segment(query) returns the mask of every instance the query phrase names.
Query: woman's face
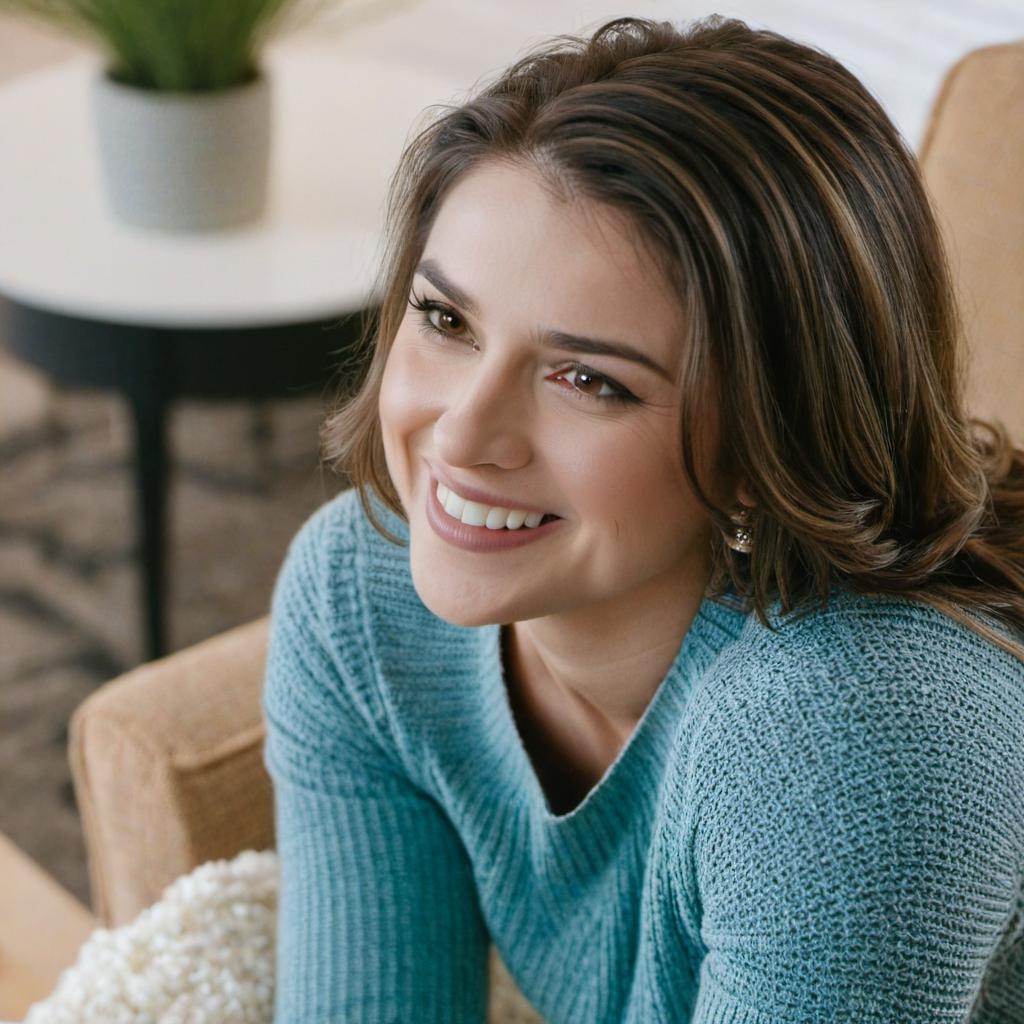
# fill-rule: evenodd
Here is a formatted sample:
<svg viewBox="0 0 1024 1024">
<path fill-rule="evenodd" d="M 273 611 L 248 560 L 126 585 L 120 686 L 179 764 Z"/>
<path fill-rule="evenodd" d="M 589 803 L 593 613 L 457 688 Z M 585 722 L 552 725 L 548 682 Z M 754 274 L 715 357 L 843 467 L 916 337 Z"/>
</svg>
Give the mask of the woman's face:
<svg viewBox="0 0 1024 1024">
<path fill-rule="evenodd" d="M 709 521 L 686 487 L 682 470 L 677 385 L 682 323 L 677 301 L 648 257 L 644 258 L 615 212 L 593 203 L 566 205 L 554 200 L 527 169 L 492 163 L 470 170 L 450 191 L 436 216 L 408 299 L 432 304 L 425 312 L 408 305 L 386 362 L 378 407 L 388 468 L 409 522 L 411 572 L 424 605 L 450 623 L 471 626 L 582 612 L 610 624 L 657 607 L 681 588 L 701 591 L 709 575 Z M 437 533 L 427 507 L 439 473 L 452 483 L 502 497 L 507 507 L 533 507 L 563 518 L 528 544 L 497 551 L 465 550 Z M 546 340 L 554 332 L 615 342 L 636 352 L 642 360 L 575 350 Z M 424 319 L 446 335 L 424 328 Z"/>
</svg>

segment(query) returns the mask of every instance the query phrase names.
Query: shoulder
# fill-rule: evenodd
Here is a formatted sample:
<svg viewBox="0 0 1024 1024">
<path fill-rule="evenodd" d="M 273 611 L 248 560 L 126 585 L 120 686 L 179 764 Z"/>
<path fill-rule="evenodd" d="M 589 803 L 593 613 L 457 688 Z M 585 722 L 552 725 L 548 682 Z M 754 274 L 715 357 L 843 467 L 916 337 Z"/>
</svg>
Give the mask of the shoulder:
<svg viewBox="0 0 1024 1024">
<path fill-rule="evenodd" d="M 356 551 L 361 540 L 358 520 L 362 518 L 356 490 L 348 489 L 321 504 L 305 519 L 289 542 L 275 582 L 273 599 L 275 603 L 295 589 L 317 600 L 352 577 Z"/>
<path fill-rule="evenodd" d="M 408 569 L 408 525 L 370 492 L 366 491 L 366 501 L 383 527 L 400 540 L 398 544 L 384 536 L 370 520 L 357 489 L 351 488 L 341 492 L 314 510 L 302 524 L 289 544 L 275 584 L 274 603 L 303 596 L 308 606 L 315 606 L 319 618 L 346 629 L 365 628 L 367 624 L 368 589 L 377 588 L 386 600 L 409 604 L 411 585 Z"/>
<path fill-rule="evenodd" d="M 1024 817 L 1019 812 L 1024 781 L 1024 663 L 927 604 L 842 593 L 824 608 L 799 617 L 768 616 L 774 632 L 749 615 L 740 636 L 716 663 L 688 706 L 688 732 L 677 734 L 656 842 L 663 869 L 689 932 L 707 948 L 707 992 L 702 999 L 744 1000 L 767 1011 L 766 992 L 786 1001 L 787 1020 L 821 1018 L 821 975 L 838 979 L 829 1009 L 863 1010 L 864 985 L 873 991 L 872 1020 L 905 1020 L 907 1009 L 935 996 L 915 987 L 936 962 L 968 976 L 962 945 L 970 935 L 987 956 L 1017 901 L 1024 846 Z"/>
<path fill-rule="evenodd" d="M 708 793 L 710 776 L 727 788 L 750 790 L 755 778 L 791 786 L 817 786 L 821 799 L 835 785 L 898 785 L 905 789 L 946 784 L 1003 788 L 1009 798 L 1013 787 L 1024 784 L 1024 750 L 1018 740 L 1024 732 L 1024 663 L 929 605 L 904 599 L 876 598 L 836 589 L 826 608 L 783 618 L 776 605 L 769 615 L 770 630 L 751 614 L 742 633 L 694 695 L 688 710 L 685 743 L 675 747 L 680 777 Z"/>
<path fill-rule="evenodd" d="M 301 525 L 289 542 L 280 574 L 288 578 L 299 574 L 306 583 L 315 583 L 319 586 L 336 586 L 351 575 L 358 554 L 365 555 L 367 547 L 377 548 L 386 541 L 370 524 L 356 489 L 350 488 L 339 493 L 316 508 Z M 403 541 L 407 536 L 407 530 L 399 519 L 375 498 L 369 497 L 369 502 L 388 528 L 394 532 L 397 524 Z"/>
<path fill-rule="evenodd" d="M 751 704 L 762 710 L 773 705 L 778 712 L 809 713 L 812 708 L 839 716 L 856 706 L 863 712 L 896 712 L 917 707 L 924 714 L 930 704 L 941 715 L 943 697 L 958 705 L 996 701 L 1024 712 L 1024 663 L 932 606 L 902 598 L 877 598 L 835 588 L 826 607 L 783 616 L 777 601 L 768 614 L 768 628 L 750 615 L 742 633 L 695 699 L 692 713 L 710 726 L 726 723 L 732 709 Z"/>
<path fill-rule="evenodd" d="M 335 727 L 343 715 L 382 736 L 387 733 L 386 711 L 377 687 L 372 659 L 367 656 L 364 576 L 367 559 L 380 558 L 356 490 L 345 490 L 321 505 L 307 517 L 290 541 L 273 587 L 262 705 L 269 722 L 287 726 L 301 716 Z"/>
</svg>

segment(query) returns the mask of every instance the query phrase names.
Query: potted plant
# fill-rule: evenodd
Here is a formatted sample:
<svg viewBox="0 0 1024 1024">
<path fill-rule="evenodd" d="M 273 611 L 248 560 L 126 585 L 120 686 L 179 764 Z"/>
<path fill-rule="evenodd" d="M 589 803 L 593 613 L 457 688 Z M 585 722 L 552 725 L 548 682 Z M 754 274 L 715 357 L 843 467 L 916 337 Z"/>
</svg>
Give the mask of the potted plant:
<svg viewBox="0 0 1024 1024">
<path fill-rule="evenodd" d="M 210 230 L 243 224 L 261 216 L 266 203 L 272 132 L 270 80 L 258 62 L 261 48 L 273 33 L 296 27 L 329 0 L 0 0 L 0 11 L 43 18 L 100 45 L 108 58 L 93 80 L 91 101 L 105 192 L 109 208 L 120 221 L 135 226 L 175 231 Z"/>
</svg>

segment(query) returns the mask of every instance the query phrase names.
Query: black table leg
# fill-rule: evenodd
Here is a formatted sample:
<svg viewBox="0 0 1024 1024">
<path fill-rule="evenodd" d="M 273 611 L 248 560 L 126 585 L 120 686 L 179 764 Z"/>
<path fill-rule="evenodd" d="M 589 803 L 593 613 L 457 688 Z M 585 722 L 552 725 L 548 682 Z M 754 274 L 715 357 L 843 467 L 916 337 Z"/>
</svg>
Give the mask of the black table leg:
<svg viewBox="0 0 1024 1024">
<path fill-rule="evenodd" d="M 35 307 L 0 295 L 0 344 L 26 362 L 41 369 L 62 385 L 114 388 L 126 396 L 133 416 L 137 546 L 144 604 L 146 661 L 167 654 L 165 583 L 166 505 L 170 473 L 165 418 L 171 402 L 180 398 L 254 399 L 306 395 L 337 385 L 349 372 L 340 359 L 362 335 L 364 313 L 349 313 L 336 318 L 250 328 L 187 328 L 151 327 L 75 317 Z"/>
<path fill-rule="evenodd" d="M 166 430 L 167 394 L 172 383 L 173 367 L 169 365 L 167 347 L 160 332 L 139 329 L 129 358 L 122 358 L 122 388 L 130 406 L 134 429 L 134 476 L 136 488 L 136 548 L 142 570 L 143 607 L 145 618 L 145 659 L 152 660 L 161 657 L 167 652 L 164 596 L 166 547 L 165 536 L 168 465 Z"/>
<path fill-rule="evenodd" d="M 134 424 L 136 456 L 134 466 L 136 497 L 137 542 L 143 573 L 146 661 L 162 657 L 166 652 L 166 627 L 164 619 L 164 599 L 166 546 L 165 542 L 167 482 L 167 460 L 165 426 L 165 404 L 159 394 L 149 399 L 136 395 L 130 401 Z"/>
</svg>

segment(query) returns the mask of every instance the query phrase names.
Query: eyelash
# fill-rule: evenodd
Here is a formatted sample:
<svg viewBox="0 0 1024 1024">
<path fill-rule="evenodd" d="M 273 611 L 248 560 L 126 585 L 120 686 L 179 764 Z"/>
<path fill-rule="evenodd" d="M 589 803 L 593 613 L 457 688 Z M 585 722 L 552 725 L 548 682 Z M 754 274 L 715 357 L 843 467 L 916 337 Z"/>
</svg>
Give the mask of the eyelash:
<svg viewBox="0 0 1024 1024">
<path fill-rule="evenodd" d="M 610 395 L 588 395 L 573 386 L 571 391 L 576 398 L 624 405 L 640 402 L 637 398 L 616 382 L 605 376 L 578 362 L 569 362 L 562 372 L 570 370 L 606 384 L 613 389 L 614 393 Z M 429 317 L 430 312 L 435 310 L 458 317 L 458 312 L 445 304 L 432 300 L 425 299 L 413 293 L 413 298 L 409 301 L 409 305 L 420 312 L 421 331 L 438 335 L 444 338 L 455 338 L 459 337 L 434 326 Z"/>
</svg>

